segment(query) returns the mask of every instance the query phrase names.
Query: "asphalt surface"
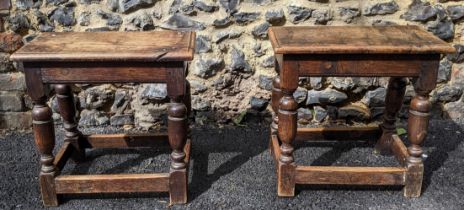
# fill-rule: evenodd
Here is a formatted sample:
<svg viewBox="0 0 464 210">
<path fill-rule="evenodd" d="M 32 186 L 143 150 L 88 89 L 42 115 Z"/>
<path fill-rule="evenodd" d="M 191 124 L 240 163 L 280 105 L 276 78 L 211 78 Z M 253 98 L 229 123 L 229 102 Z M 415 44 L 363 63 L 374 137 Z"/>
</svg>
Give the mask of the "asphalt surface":
<svg viewBox="0 0 464 210">
<path fill-rule="evenodd" d="M 255 125 L 246 127 L 206 128 L 194 128 L 189 183 L 189 204 L 169 207 L 173 209 L 448 209 L 464 209 L 464 125 L 449 121 L 431 121 L 429 134 L 424 145 L 425 155 L 425 173 L 423 194 L 420 198 L 410 199 L 404 198 L 400 187 L 357 187 L 335 186 L 297 186 L 296 196 L 292 198 L 277 198 L 276 193 L 276 178 L 274 164 L 268 149 L 268 125 Z M 0 139 L 0 209 L 42 209 L 38 183 L 38 156 L 35 151 L 32 133 L 13 132 L 3 135 Z M 151 149 L 132 149 L 128 150 L 87 150 L 88 160 L 77 166 L 70 160 L 62 174 L 155 172 L 167 172 L 169 165 L 167 150 Z M 397 165 L 395 158 L 373 155 L 370 143 L 317 144 L 312 147 L 307 143 L 302 143 L 295 154 L 298 164 L 319 165 L 336 165 L 393 166 Z M 168 209 L 168 195 L 164 193 L 147 193 L 149 194 L 98 195 L 84 196 L 69 195 L 61 197 L 61 205 L 56 209 Z M 56 133 L 61 136 L 61 132 Z"/>
</svg>

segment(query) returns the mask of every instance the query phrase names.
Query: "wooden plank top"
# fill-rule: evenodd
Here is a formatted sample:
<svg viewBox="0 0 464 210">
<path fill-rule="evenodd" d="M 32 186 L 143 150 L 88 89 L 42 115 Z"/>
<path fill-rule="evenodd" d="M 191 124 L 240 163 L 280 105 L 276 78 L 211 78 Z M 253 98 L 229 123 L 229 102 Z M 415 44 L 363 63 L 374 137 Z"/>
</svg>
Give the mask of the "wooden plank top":
<svg viewBox="0 0 464 210">
<path fill-rule="evenodd" d="M 447 43 L 428 32 L 423 30 L 417 26 L 306 26 L 301 27 L 295 26 L 289 27 L 271 27 L 269 30 L 269 37 L 276 54 L 341 54 L 345 53 L 362 54 L 441 54 L 452 53 L 456 50 Z"/>
<path fill-rule="evenodd" d="M 195 32 L 159 31 L 152 31 L 150 32 L 71 32 L 49 33 L 43 33 L 11 55 L 10 59 L 16 61 L 30 61 L 28 62 L 41 61 L 53 62 L 56 61 L 145 61 L 149 62 L 158 61 L 188 61 L 193 59 Z"/>
</svg>

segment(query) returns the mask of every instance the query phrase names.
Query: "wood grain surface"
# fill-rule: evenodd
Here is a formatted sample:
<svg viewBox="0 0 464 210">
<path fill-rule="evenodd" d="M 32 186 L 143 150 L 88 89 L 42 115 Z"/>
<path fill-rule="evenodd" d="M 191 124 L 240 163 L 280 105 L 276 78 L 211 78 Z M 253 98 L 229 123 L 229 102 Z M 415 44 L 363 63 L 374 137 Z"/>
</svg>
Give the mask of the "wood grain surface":
<svg viewBox="0 0 464 210">
<path fill-rule="evenodd" d="M 406 173 L 406 169 L 401 167 L 346 167 L 324 166 L 297 166 L 295 177 L 296 183 L 303 184 L 337 184 L 360 185 L 404 185 L 404 174 Z"/>
<path fill-rule="evenodd" d="M 455 49 L 445 42 L 417 26 L 329 26 L 308 26 L 302 27 L 292 26 L 290 27 L 271 27 L 269 30 L 269 37 L 276 54 L 328 54 L 351 53 L 400 53 L 412 54 L 433 53 L 453 53 Z"/>
<path fill-rule="evenodd" d="M 120 192 L 118 193 L 127 192 L 161 192 L 168 191 L 169 175 L 168 173 L 159 173 L 155 174 L 113 174 L 91 175 L 62 175 L 55 178 L 56 192 L 62 194 L 89 193 L 113 193 Z"/>
<path fill-rule="evenodd" d="M 12 55 L 11 59 L 17 61 L 177 61 L 192 60 L 193 55 L 195 32 L 157 31 L 151 32 L 71 32 L 49 33 L 43 33 Z"/>
</svg>

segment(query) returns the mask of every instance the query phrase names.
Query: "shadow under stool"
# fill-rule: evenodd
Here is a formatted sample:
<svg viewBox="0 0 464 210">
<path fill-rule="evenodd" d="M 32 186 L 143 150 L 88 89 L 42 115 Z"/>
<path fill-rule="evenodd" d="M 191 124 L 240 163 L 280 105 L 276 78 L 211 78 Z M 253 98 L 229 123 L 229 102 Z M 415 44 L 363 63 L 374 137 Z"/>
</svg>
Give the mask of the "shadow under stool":
<svg viewBox="0 0 464 210">
<path fill-rule="evenodd" d="M 270 145 L 277 169 L 277 190 L 279 196 L 294 196 L 295 184 L 375 185 L 403 185 L 404 197 L 420 197 L 423 175 L 423 166 L 421 145 L 426 136 L 431 106 L 428 95 L 436 86 L 437 74 L 441 54 L 453 53 L 454 49 L 450 45 L 416 26 L 387 26 L 383 27 L 361 26 L 315 26 L 313 27 L 271 27 L 268 32 L 276 58 L 276 67 L 279 75 L 273 80 L 272 107 L 275 114 L 271 127 Z M 297 128 L 297 114 L 298 104 L 293 95 L 298 86 L 299 76 L 334 77 L 390 77 L 385 101 L 386 105 L 382 124 L 378 127 L 353 127 Z M 382 154 L 393 154 L 402 166 L 398 167 L 368 167 L 308 166 L 296 165 L 293 155 L 295 140 L 315 141 L 320 140 L 357 140 L 371 137 L 378 137 L 375 149 Z M 408 123 L 408 139 L 412 144 L 407 148 L 395 133 L 396 116 L 402 105 L 406 87 L 407 77 L 412 77 L 416 94 L 410 104 Z"/>
<path fill-rule="evenodd" d="M 158 32 L 79 32 L 43 33 L 12 55 L 11 59 L 21 64 L 24 68 L 27 90 L 34 103 L 32 113 L 35 143 L 40 154 L 41 168 L 39 178 L 43 203 L 46 206 L 58 206 L 58 194 L 113 193 L 144 192 L 169 192 L 171 204 L 187 203 L 187 183 L 190 146 L 187 117 L 191 109 L 189 85 L 186 79 L 186 65 L 193 57 L 195 32 L 156 31 Z M 120 134 L 114 135 L 83 135 L 77 128 L 75 103 L 70 84 L 88 84 L 111 83 L 166 83 L 170 103 L 168 107 L 168 126 L 167 133 L 155 133 L 136 135 Z M 85 148 L 111 148 L 154 147 L 163 145 L 170 145 L 172 152 L 170 156 L 171 164 L 169 173 L 136 174 L 63 175 L 59 174 L 69 158 L 79 161 L 85 159 Z M 49 88 L 53 84 L 65 130 L 64 145 L 55 156 L 52 151 L 55 145 L 55 135 L 51 109 L 47 104 Z"/>
</svg>

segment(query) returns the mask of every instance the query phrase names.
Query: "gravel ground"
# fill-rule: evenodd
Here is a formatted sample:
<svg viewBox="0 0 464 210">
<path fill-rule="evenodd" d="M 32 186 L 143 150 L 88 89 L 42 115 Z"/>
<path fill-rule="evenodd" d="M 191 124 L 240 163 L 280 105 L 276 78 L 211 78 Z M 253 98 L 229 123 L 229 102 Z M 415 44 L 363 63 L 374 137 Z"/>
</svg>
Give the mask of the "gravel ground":
<svg viewBox="0 0 464 210">
<path fill-rule="evenodd" d="M 277 198 L 276 193 L 276 178 L 274 164 L 268 150 L 268 127 L 255 125 L 247 127 L 211 129 L 201 128 L 193 129 L 192 161 L 190 165 L 189 192 L 189 204 L 170 207 L 174 209 L 448 209 L 464 209 L 464 124 L 450 121 L 431 121 L 430 132 L 424 145 L 425 155 L 425 174 L 423 195 L 419 198 L 411 199 L 404 198 L 400 187 L 381 187 L 311 186 L 297 186 L 297 195 L 293 198 Z M 32 134 L 15 132 L 0 137 L 0 209 L 38 209 L 42 208 L 38 187 L 38 156 L 35 151 Z M 88 160 L 82 164 L 76 165 L 70 161 L 63 171 L 64 174 L 150 172 L 167 172 L 169 166 L 167 150 L 155 149 L 142 149 L 116 150 L 87 150 Z M 357 165 L 372 166 L 376 165 L 391 166 L 397 165 L 394 158 L 373 155 L 370 143 L 317 144 L 312 147 L 307 143 L 302 143 L 295 154 L 299 164 L 316 165 Z M 166 193 L 139 194 L 77 196 L 63 196 L 58 209 L 168 209 L 168 198 Z M 56 133 L 61 136 L 61 132 Z"/>
</svg>

